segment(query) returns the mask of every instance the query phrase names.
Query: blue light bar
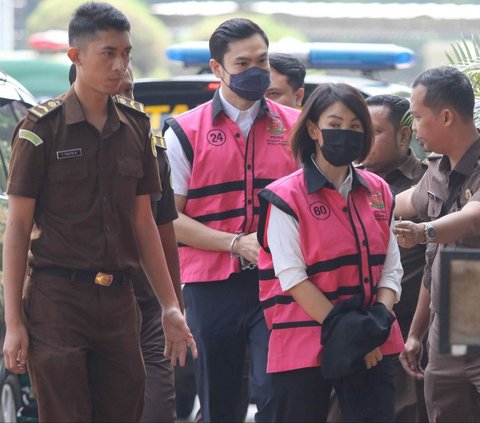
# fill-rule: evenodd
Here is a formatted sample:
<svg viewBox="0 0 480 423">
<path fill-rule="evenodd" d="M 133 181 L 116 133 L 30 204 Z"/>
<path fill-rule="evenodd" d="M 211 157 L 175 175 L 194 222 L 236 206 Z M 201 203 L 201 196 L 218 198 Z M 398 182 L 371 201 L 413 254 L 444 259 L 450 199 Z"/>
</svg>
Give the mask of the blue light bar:
<svg viewBox="0 0 480 423">
<path fill-rule="evenodd" d="M 175 61 L 183 62 L 185 66 L 207 66 L 211 58 L 209 48 L 208 42 L 204 41 L 195 41 L 172 45 L 166 49 L 166 55 L 168 59 Z"/>
<path fill-rule="evenodd" d="M 333 69 L 380 70 L 410 68 L 415 62 L 415 53 L 410 49 L 392 44 L 358 43 L 298 43 L 291 44 L 271 43 L 270 52 L 282 52 L 294 55 L 305 64 L 307 68 Z M 169 59 L 182 62 L 186 66 L 208 66 L 210 55 L 207 41 L 198 41 L 173 45 L 167 48 L 166 54 Z"/>
</svg>

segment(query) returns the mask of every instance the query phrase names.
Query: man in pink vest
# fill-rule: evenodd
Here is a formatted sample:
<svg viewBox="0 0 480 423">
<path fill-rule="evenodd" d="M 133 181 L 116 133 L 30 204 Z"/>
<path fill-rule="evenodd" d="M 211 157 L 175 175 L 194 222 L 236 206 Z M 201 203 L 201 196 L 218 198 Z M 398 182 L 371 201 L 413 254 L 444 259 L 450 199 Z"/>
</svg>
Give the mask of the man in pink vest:
<svg viewBox="0 0 480 423">
<path fill-rule="evenodd" d="M 179 218 L 175 223 L 176 235 L 180 243 L 181 281 L 185 283 L 184 295 L 187 318 L 199 345 L 200 357 L 195 363 L 198 389 L 204 421 L 240 421 L 240 403 L 239 405 L 245 349 L 248 344 L 250 357 L 250 387 L 252 399 L 257 405 L 256 421 L 271 421 L 269 404 L 271 395 L 270 380 L 266 373 L 268 331 L 258 297 L 258 272 L 256 268 L 259 246 L 256 237 L 259 207 L 257 193 L 269 183 L 297 169 L 287 145 L 288 134 L 298 117 L 298 111 L 278 104 L 263 97 L 270 84 L 268 53 L 268 39 L 263 30 L 251 20 L 236 18 L 222 23 L 210 38 L 211 70 L 221 81 L 221 85 L 211 101 L 166 122 L 168 128 L 165 134 L 172 166 L 173 181 Z"/>
</svg>

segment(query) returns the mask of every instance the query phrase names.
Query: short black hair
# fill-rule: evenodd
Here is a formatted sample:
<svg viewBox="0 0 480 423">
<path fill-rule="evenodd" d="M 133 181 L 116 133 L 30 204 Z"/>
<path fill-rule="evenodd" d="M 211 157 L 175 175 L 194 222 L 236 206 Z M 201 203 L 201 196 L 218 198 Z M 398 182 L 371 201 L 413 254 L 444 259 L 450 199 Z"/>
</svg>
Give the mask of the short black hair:
<svg viewBox="0 0 480 423">
<path fill-rule="evenodd" d="M 282 53 L 273 53 L 269 55 L 269 62 L 271 67 L 278 73 L 287 77 L 287 81 L 291 88 L 295 91 L 300 88 L 304 87 L 304 81 L 306 73 L 306 69 L 302 62 L 293 56 L 288 54 Z"/>
<path fill-rule="evenodd" d="M 258 33 L 264 40 L 268 48 L 269 42 L 267 35 L 256 23 L 248 19 L 242 18 L 232 18 L 222 23 L 212 34 L 209 41 L 209 46 L 211 58 L 223 65 L 224 54 L 229 51 L 229 44 L 232 42 L 249 38 Z"/>
<path fill-rule="evenodd" d="M 293 156 L 298 160 L 305 164 L 309 161 L 312 154 L 315 153 L 315 142 L 310 136 L 308 129 L 308 121 L 316 123 L 328 107 L 337 102 L 339 102 L 343 104 L 358 117 L 363 127 L 364 139 L 364 149 L 360 155 L 356 160 L 361 163 L 369 154 L 374 136 L 371 118 L 364 97 L 360 91 L 350 85 L 343 83 L 324 83 L 318 85 L 316 89 L 310 95 L 290 135 L 290 140 Z"/>
<path fill-rule="evenodd" d="M 465 122 L 469 122 L 473 120 L 474 112 L 475 98 L 472 86 L 468 78 L 463 72 L 452 66 L 441 66 L 424 71 L 413 82 L 412 87 L 414 88 L 420 85 L 424 86 L 426 90 L 424 101 L 425 106 L 437 112 L 441 109 L 447 106 L 453 108 L 462 118 Z"/>
<path fill-rule="evenodd" d="M 386 106 L 389 110 L 389 114 L 388 118 L 393 127 L 396 133 L 400 128 L 402 120 L 409 110 L 410 106 L 410 102 L 405 98 L 399 96 L 388 94 L 380 95 L 371 96 L 366 99 L 367 106 Z"/>
<path fill-rule="evenodd" d="M 126 16 L 120 11 L 108 3 L 94 2 L 89 2 L 81 5 L 75 10 L 69 23 L 68 30 L 69 42 L 70 46 L 78 46 L 78 39 L 83 37 L 94 36 L 97 31 L 113 29 L 122 32 L 130 32 L 130 23 Z"/>
<path fill-rule="evenodd" d="M 74 82 L 75 82 L 77 73 L 76 70 L 76 65 L 72 63 L 69 70 L 69 82 L 71 86 Z"/>
</svg>

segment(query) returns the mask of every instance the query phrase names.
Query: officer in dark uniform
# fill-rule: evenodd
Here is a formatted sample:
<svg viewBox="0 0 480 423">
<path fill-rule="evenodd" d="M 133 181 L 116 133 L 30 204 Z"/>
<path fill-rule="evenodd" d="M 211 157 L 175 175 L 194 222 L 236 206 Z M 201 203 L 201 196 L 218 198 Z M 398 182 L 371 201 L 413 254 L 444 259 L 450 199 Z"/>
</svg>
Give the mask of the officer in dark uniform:
<svg viewBox="0 0 480 423">
<path fill-rule="evenodd" d="M 141 339 L 141 347 L 146 370 L 145 401 L 141 422 L 173 422 L 176 417 L 174 377 L 173 368 L 168 357 L 163 356 L 165 341 L 161 318 L 161 308 L 145 274 L 142 272 L 134 276 L 133 281 L 134 292 L 142 314 Z M 152 211 L 157 225 L 168 267 L 180 307 L 183 312 L 183 300 L 180 281 L 178 252 L 173 222 L 178 216 L 175 204 L 174 192 L 171 186 L 171 171 L 166 152 L 166 144 L 162 137 L 156 137 L 157 159 L 162 190 L 162 194 L 151 194 L 151 201 Z M 130 65 L 117 94 L 133 100 L 133 75 Z"/>
<path fill-rule="evenodd" d="M 369 155 L 363 162 L 364 168 L 377 174 L 387 181 L 399 194 L 417 184 L 427 169 L 427 164 L 419 159 L 410 147 L 412 131 L 408 125 L 403 124 L 402 120 L 409 110 L 410 104 L 407 99 L 393 95 L 376 95 L 366 99 L 375 132 L 374 144 Z M 406 340 L 415 311 L 425 267 L 425 245 L 420 244 L 410 249 L 400 248 L 401 260 L 404 271 L 402 282 L 402 300 L 394 306 L 394 311 L 400 326 L 404 340 Z M 405 371 L 399 361 L 395 361 L 395 421 L 412 423 L 427 421 L 423 390 L 423 381 L 411 378 Z"/>
<path fill-rule="evenodd" d="M 413 191 L 408 191 L 397 196 L 399 206 L 395 214 L 406 212 L 407 216 L 418 215 L 423 223 L 405 221 L 395 224 L 399 245 L 408 248 L 424 242 L 439 248 L 427 249 L 427 263 L 431 268 L 431 294 L 425 293 L 427 287 L 422 287 L 416 311 L 401 358 L 402 363 L 411 376 L 425 379 L 425 397 L 429 422 L 480 422 L 479 394 L 480 390 L 480 355 L 455 356 L 439 352 L 439 330 L 441 317 L 439 313 L 441 272 L 440 265 L 441 252 L 445 247 L 480 249 L 480 140 L 474 119 L 474 93 L 470 82 L 465 74 L 450 65 L 426 70 L 414 80 L 411 101 L 411 110 L 414 120 L 413 127 L 419 141 L 427 151 L 433 151 L 441 155 L 430 159 L 428 170 Z M 419 363 L 421 341 L 428 327 L 429 339 L 428 364 L 424 373 Z"/>
<path fill-rule="evenodd" d="M 132 275 L 142 265 L 162 306 L 166 344 L 165 353 L 175 364 L 178 358 L 183 365 L 188 342 L 196 356 L 195 344 L 178 305 L 151 210 L 149 195 L 159 193 L 161 189 L 158 178 L 156 138 L 150 136 L 150 125 L 142 105 L 122 97 L 112 99 L 122 80 L 129 62 L 131 46 L 129 21 L 121 12 L 106 3 L 86 3 L 76 10 L 69 26 L 69 57 L 77 67 L 77 81 L 64 96 L 33 108 L 15 131 L 8 186 L 9 208 L 4 243 L 4 274 L 6 334 L 4 348 L 6 366 L 15 373 L 24 373 L 27 363 L 36 395 L 40 421 L 138 421 L 143 407 L 145 373 L 139 346 L 140 319 L 131 283 Z M 28 249 L 31 242 L 28 264 L 32 268 L 25 291 L 22 310 L 21 301 Z"/>
</svg>

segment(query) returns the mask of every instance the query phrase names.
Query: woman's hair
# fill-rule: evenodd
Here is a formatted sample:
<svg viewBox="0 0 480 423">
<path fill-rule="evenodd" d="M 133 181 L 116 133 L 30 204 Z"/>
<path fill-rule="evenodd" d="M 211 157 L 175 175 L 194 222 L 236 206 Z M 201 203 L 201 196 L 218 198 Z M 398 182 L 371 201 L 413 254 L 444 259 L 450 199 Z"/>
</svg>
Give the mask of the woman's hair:
<svg viewBox="0 0 480 423">
<path fill-rule="evenodd" d="M 372 124 L 369 112 L 363 96 L 356 88 L 344 83 L 327 83 L 319 85 L 310 95 L 297 122 L 290 135 L 290 140 L 292 152 L 295 158 L 303 163 L 307 162 L 315 151 L 315 141 L 310 137 L 307 126 L 308 120 L 316 124 L 324 111 L 333 104 L 337 102 L 341 102 L 359 118 L 363 127 L 365 144 L 363 153 L 356 160 L 360 162 L 366 158 L 370 150 L 373 139 L 373 133 Z"/>
</svg>

